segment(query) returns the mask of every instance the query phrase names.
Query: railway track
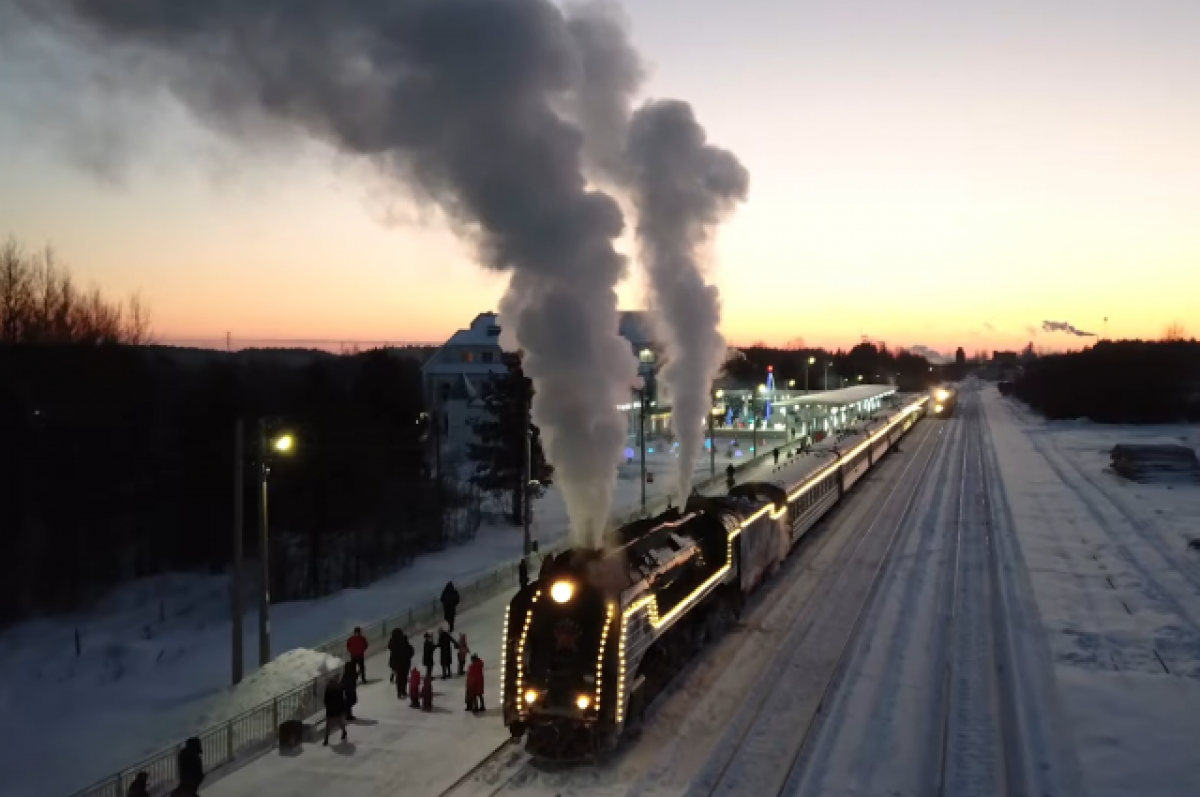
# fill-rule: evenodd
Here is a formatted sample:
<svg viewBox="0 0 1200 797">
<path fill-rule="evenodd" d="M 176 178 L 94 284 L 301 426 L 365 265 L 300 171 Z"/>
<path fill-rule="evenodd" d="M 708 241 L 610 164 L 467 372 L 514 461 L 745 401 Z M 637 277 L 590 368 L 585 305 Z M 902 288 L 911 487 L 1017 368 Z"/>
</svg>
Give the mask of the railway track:
<svg viewBox="0 0 1200 797">
<path fill-rule="evenodd" d="M 776 616 L 784 617 L 778 631 L 763 639 L 758 662 L 779 650 L 776 640 L 782 640 L 788 651 L 823 638 L 840 638 L 847 626 L 856 627 L 897 529 L 904 521 L 941 441 L 937 426 L 928 423 L 912 443 L 911 455 L 892 485 L 862 508 L 852 534 L 814 534 L 814 548 L 808 552 L 809 563 L 779 584 L 789 588 L 781 595 L 773 595 L 753 624 L 758 626 Z M 695 777 L 688 764 L 679 762 L 693 755 L 704 742 L 690 734 L 680 739 L 677 711 L 657 705 L 644 737 L 618 753 L 614 760 L 569 771 L 547 772 L 524 757 L 505 756 L 517 746 L 505 743 L 440 797 L 497 797 L 504 794 L 539 794 L 554 795 L 570 793 L 620 794 L 628 797 L 681 791 Z M 744 667 L 747 659 L 715 655 L 711 661 L 699 660 L 675 680 L 689 683 L 687 691 L 721 692 L 726 674 Z M 830 677 L 810 694 L 819 694 L 816 710 L 822 709 L 833 673 L 854 636 L 853 630 L 830 656 Z M 720 721 L 709 758 L 729 747 L 719 741 L 729 723 Z M 737 715 L 746 702 L 734 695 L 723 716 Z M 769 658 L 756 682 L 772 683 Z M 742 738 L 751 732 L 754 717 L 741 717 Z M 754 695 L 760 714 L 771 694 Z M 682 693 L 677 699 L 687 705 L 680 714 L 696 706 Z M 730 646 L 736 649 L 757 641 L 740 638 Z M 885 543 L 885 555 L 876 560 L 880 541 Z M 899 506 L 900 518 L 892 528 L 889 524 Z M 863 585 L 862 573 L 870 573 L 870 583 Z M 844 612 L 846 605 L 855 608 L 850 618 Z"/>
<path fill-rule="evenodd" d="M 897 536 L 909 518 L 916 497 L 943 437 L 929 432 L 864 533 L 858 538 L 851 556 L 820 600 L 808 605 L 796 615 L 780 656 L 786 668 L 747 702 L 749 716 L 736 717 L 729 743 L 716 745 L 714 753 L 718 759 L 703 772 L 686 792 L 687 797 L 712 797 L 745 793 L 782 795 L 805 750 L 816 721 L 823 710 L 845 658 L 852 645 Z M 917 470 L 900 496 L 903 505 L 885 537 L 878 537 L 885 511 L 915 466 Z M 794 739 L 784 752 L 783 765 L 779 764 L 780 746 Z M 875 544 L 860 560 L 859 553 L 869 541 Z M 798 738 L 794 733 L 797 722 L 803 726 Z M 881 544 L 883 549 L 874 560 L 871 556 Z"/>
</svg>

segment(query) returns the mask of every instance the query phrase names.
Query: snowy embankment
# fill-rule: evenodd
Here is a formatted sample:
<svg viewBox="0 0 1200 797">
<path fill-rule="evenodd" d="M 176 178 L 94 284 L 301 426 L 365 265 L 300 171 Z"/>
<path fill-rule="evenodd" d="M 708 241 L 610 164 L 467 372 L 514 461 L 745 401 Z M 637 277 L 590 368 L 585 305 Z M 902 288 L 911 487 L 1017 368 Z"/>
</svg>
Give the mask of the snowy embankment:
<svg viewBox="0 0 1200 797">
<path fill-rule="evenodd" d="M 228 578 L 222 575 L 171 574 L 125 585 L 88 610 L 69 616 L 24 623 L 0 634 L 0 714 L 36 723 L 37 731 L 16 735 L 0 748 L 0 779 L 5 797 L 67 795 L 186 738 L 314 678 L 327 661 L 310 647 L 413 605 L 436 599 L 447 580 L 465 583 L 520 555 L 522 529 L 505 525 L 485 525 L 471 543 L 419 557 L 412 565 L 364 589 L 348 589 L 319 600 L 283 603 L 272 607 L 272 650 L 288 652 L 257 672 L 257 619 L 252 609 L 246 616 L 244 639 L 246 680 L 236 689 L 230 688 L 230 634 Z M 533 534 L 546 547 L 564 539 L 567 513 L 559 492 L 553 488 L 535 504 Z M 640 503 L 640 462 L 621 465 L 613 515 L 624 515 Z M 675 465 L 672 454 L 657 452 L 647 457 L 647 468 L 656 478 L 647 488 L 648 501 L 668 490 Z M 710 476 L 707 457 L 696 465 L 697 482 Z M 80 631 L 81 653 L 76 657 L 75 631 Z"/>
<path fill-rule="evenodd" d="M 1200 447 L 1200 429 L 1195 426 L 1103 426 L 1084 422 L 1046 423 L 988 389 L 985 408 L 1004 489 L 1054 667 L 1057 698 L 1073 739 L 1086 792 L 1093 797 L 1132 795 L 1154 797 L 1194 793 L 1200 778 L 1200 760 L 1193 743 L 1200 726 L 1200 552 L 1188 550 L 1189 539 L 1200 535 L 1200 486 L 1133 484 L 1108 470 L 1110 448 L 1120 442 L 1171 442 Z"/>
</svg>

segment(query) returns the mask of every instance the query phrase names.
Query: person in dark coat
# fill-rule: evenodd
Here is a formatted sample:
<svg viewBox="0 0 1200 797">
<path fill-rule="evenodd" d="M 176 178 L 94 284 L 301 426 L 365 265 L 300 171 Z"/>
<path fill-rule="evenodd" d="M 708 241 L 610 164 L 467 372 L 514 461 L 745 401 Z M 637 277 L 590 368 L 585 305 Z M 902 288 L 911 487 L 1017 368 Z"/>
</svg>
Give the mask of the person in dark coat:
<svg viewBox="0 0 1200 797">
<path fill-rule="evenodd" d="M 149 797 L 148 780 L 148 772 L 142 771 L 137 773 L 127 792 L 127 797 Z"/>
<path fill-rule="evenodd" d="M 777 447 L 773 451 L 773 455 L 774 465 L 778 465 L 780 455 L 780 451 Z"/>
<path fill-rule="evenodd" d="M 456 611 L 460 601 L 460 597 L 458 592 L 452 582 L 447 582 L 440 599 L 444 609 L 444 616 L 451 633 L 454 631 Z"/>
<path fill-rule="evenodd" d="M 435 651 L 437 646 L 433 640 L 430 632 L 425 632 L 424 637 L 422 663 L 426 670 L 426 678 L 432 678 L 432 673 L 435 660 Z"/>
<path fill-rule="evenodd" d="M 365 659 L 369 643 L 362 633 L 361 628 L 356 627 L 347 642 L 346 646 L 350 656 L 350 660 L 356 667 L 361 677 L 363 685 L 367 683 L 365 671 Z"/>
<path fill-rule="evenodd" d="M 407 678 L 415 651 L 401 629 L 394 629 L 388 644 L 389 654 L 389 667 L 392 671 L 391 680 L 397 684 L 397 695 L 400 700 L 407 696 Z"/>
<path fill-rule="evenodd" d="M 447 679 L 453 677 L 452 666 L 453 656 L 453 652 L 456 647 L 456 643 L 450 633 L 443 627 L 439 633 L 437 645 L 440 653 L 440 661 L 442 672 L 442 678 Z"/>
<path fill-rule="evenodd" d="M 203 766 L 201 741 L 196 737 L 191 737 L 185 743 L 178 755 L 177 761 L 179 777 L 179 793 L 191 797 L 198 794 L 199 788 L 205 777 Z"/>
<path fill-rule="evenodd" d="M 528 586 L 529 580 L 528 567 L 526 559 L 523 557 L 520 561 L 518 569 L 518 577 L 520 588 L 521 590 Z"/>
<path fill-rule="evenodd" d="M 481 712 L 485 710 L 483 697 L 484 693 L 484 662 L 474 653 L 471 657 L 471 663 L 468 669 L 466 685 L 466 711 Z"/>
<path fill-rule="evenodd" d="M 732 463 L 726 468 L 726 481 L 728 490 L 732 490 L 735 485 L 735 469 Z"/>
<path fill-rule="evenodd" d="M 330 733 L 335 728 L 340 728 L 342 741 L 347 740 L 347 729 L 345 716 L 346 712 L 345 695 L 339 679 L 334 678 L 327 681 L 324 696 L 324 703 L 326 714 L 326 721 L 324 746 L 328 746 Z"/>
<path fill-rule="evenodd" d="M 345 704 L 345 718 L 350 721 L 354 721 L 356 718 L 353 713 L 353 708 L 357 703 L 357 688 L 358 672 L 357 667 L 354 662 L 347 662 L 344 669 L 341 681 Z"/>
<path fill-rule="evenodd" d="M 415 665 L 411 670 L 408 677 L 408 686 L 411 703 L 411 708 L 420 708 L 420 704 L 419 700 L 422 681 L 420 671 Z"/>
</svg>

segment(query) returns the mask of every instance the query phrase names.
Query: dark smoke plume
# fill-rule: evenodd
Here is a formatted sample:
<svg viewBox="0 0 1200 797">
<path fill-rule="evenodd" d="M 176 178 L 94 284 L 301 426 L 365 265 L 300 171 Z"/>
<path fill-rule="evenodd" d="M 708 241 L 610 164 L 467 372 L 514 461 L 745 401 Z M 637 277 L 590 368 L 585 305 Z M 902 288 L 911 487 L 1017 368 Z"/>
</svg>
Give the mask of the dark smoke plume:
<svg viewBox="0 0 1200 797">
<path fill-rule="evenodd" d="M 1096 337 L 1095 333 L 1083 331 L 1066 322 L 1042 321 L 1042 330 L 1046 332 L 1062 332 L 1081 337 Z"/>
<path fill-rule="evenodd" d="M 584 129 L 589 166 L 629 194 L 638 214 L 637 235 L 658 316 L 655 320 L 668 354 L 661 377 L 671 390 L 673 425 L 680 442 L 678 479 L 673 492 L 681 500 L 689 493 L 694 463 L 702 445 L 711 385 L 724 360 L 726 347 L 720 332 L 720 304 L 717 289 L 705 283 L 701 259 L 716 227 L 747 194 L 749 174 L 733 154 L 710 145 L 689 104 L 673 100 L 648 102 L 631 114 L 632 100 L 645 74 L 619 10 L 610 3 L 594 2 L 568 7 L 569 26 L 580 55 L 579 77 L 573 96 L 574 115 Z"/>
<path fill-rule="evenodd" d="M 586 545 L 602 540 L 626 434 L 625 421 L 617 409 L 636 380 L 636 362 L 618 329 L 616 287 L 627 266 L 612 244 L 624 228 L 620 209 L 611 197 L 588 189 L 583 176 L 582 133 L 554 109 L 577 84 L 578 55 L 562 12 L 548 0 L 0 0 L 0 10 L 22 10 L 27 25 L 63 38 L 75 49 L 120 61 L 134 80 L 168 89 L 205 124 L 257 144 L 286 141 L 298 133 L 327 142 L 341 152 L 370 159 L 402 186 L 434 201 L 477 245 L 481 261 L 512 276 L 500 309 L 506 331 L 525 352 L 524 368 L 537 386 L 533 412 L 564 492 L 574 533 Z"/>
</svg>

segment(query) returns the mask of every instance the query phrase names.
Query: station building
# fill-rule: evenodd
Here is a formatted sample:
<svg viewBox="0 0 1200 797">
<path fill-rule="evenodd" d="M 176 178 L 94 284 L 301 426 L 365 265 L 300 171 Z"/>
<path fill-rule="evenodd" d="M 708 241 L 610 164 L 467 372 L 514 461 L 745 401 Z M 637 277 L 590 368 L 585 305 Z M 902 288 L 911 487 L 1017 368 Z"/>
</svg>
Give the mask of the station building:
<svg viewBox="0 0 1200 797">
<path fill-rule="evenodd" d="M 507 370 L 500 341 L 501 320 L 495 311 L 478 314 L 467 328 L 456 331 L 422 366 L 423 391 L 426 405 L 439 425 L 435 438 L 444 456 L 463 456 L 475 436 L 470 422 L 481 415 L 483 406 L 482 397 L 489 379 Z M 647 311 L 621 311 L 618 332 L 630 342 L 631 350 L 638 359 L 638 370 L 645 386 L 647 403 L 660 424 L 666 424 L 658 408 L 669 406 L 670 398 L 666 388 L 657 377 L 661 363 L 661 348 L 654 338 L 651 320 Z M 635 429 L 641 405 L 641 393 L 632 386 L 629 401 L 619 407 L 626 415 L 631 433 Z"/>
</svg>

